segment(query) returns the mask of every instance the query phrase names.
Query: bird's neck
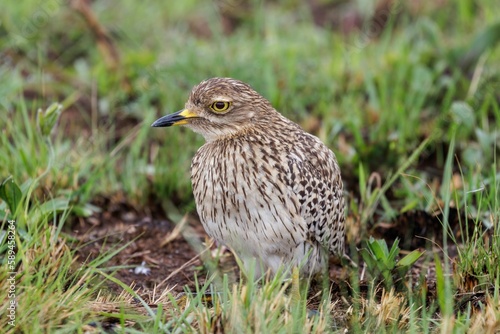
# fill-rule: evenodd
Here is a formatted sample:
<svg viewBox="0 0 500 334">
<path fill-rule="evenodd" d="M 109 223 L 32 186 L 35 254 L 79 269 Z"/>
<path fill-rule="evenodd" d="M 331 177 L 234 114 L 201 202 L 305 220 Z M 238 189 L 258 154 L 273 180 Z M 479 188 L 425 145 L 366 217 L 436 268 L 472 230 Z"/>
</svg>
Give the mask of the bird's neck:
<svg viewBox="0 0 500 334">
<path fill-rule="evenodd" d="M 259 117 L 258 116 L 253 118 L 249 121 L 244 123 L 237 123 L 229 125 L 225 124 L 222 126 L 214 126 L 213 124 L 208 128 L 204 128 L 203 131 L 195 131 L 203 135 L 207 143 L 217 141 L 240 140 L 246 137 L 263 133 L 267 135 L 274 132 L 279 132 L 291 126 L 297 126 L 277 112 L 267 114 L 265 118 Z"/>
<path fill-rule="evenodd" d="M 206 142 L 209 143 L 217 141 L 221 141 L 234 140 L 245 136 L 252 131 L 252 126 L 243 126 L 233 127 L 227 126 L 220 129 L 216 128 L 206 132 L 203 132 L 202 134 Z"/>
</svg>

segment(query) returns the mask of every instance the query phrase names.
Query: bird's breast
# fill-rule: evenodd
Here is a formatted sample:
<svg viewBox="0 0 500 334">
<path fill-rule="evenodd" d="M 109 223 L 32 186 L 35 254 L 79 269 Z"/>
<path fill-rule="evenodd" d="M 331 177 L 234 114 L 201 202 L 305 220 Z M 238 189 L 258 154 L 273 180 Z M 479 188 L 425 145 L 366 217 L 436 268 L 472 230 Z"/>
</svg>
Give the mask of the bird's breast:
<svg viewBox="0 0 500 334">
<path fill-rule="evenodd" d="M 280 167 L 282 163 L 277 156 L 273 156 L 257 145 L 251 145 L 244 142 L 235 144 L 231 147 L 220 145 L 205 144 L 197 153 L 193 159 L 191 172 L 192 176 L 193 191 L 199 216 L 204 227 L 208 234 L 220 242 L 237 249 L 241 252 L 256 256 L 256 245 L 268 245 L 268 247 L 277 247 L 275 240 L 286 240 L 300 237 L 296 236 L 304 231 L 298 231 L 298 225 L 293 220 L 301 217 L 294 217 L 292 213 L 297 211 L 297 207 L 290 198 L 289 191 L 283 183 L 283 178 Z"/>
</svg>

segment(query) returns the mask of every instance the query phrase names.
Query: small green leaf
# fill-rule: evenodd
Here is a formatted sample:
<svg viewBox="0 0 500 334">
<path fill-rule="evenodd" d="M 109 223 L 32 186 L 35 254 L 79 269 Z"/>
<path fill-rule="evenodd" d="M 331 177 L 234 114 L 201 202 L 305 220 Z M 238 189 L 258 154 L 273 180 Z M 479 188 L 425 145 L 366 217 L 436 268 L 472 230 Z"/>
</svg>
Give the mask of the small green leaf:
<svg viewBox="0 0 500 334">
<path fill-rule="evenodd" d="M 361 198 L 364 199 L 365 197 L 367 184 L 366 183 L 366 178 L 364 169 L 362 163 L 360 162 L 358 166 L 359 172 L 359 187 Z"/>
<path fill-rule="evenodd" d="M 461 101 L 454 101 L 451 106 L 450 111 L 454 122 L 463 126 L 468 129 L 473 128 L 475 121 L 475 115 L 473 110 L 471 106 L 465 102 Z"/>
<path fill-rule="evenodd" d="M 89 203 L 84 203 L 86 204 L 76 205 L 73 208 L 73 213 L 81 217 L 88 217 L 92 215 L 92 214 L 96 212 L 100 212 L 101 210 L 100 208 Z"/>
<path fill-rule="evenodd" d="M 368 245 L 370 249 L 373 253 L 376 259 L 380 260 L 384 262 L 387 260 L 388 256 L 389 255 L 387 246 L 385 242 L 385 240 L 376 240 L 372 238 L 371 237 Z"/>
<path fill-rule="evenodd" d="M 412 199 L 414 200 L 410 200 L 400 211 L 400 213 L 404 213 L 411 210 L 415 209 L 419 204 L 420 203 L 419 199 Z"/>
<path fill-rule="evenodd" d="M 22 197 L 22 193 L 18 185 L 14 181 L 11 176 L 5 179 L 0 186 L 0 198 L 6 202 L 11 212 L 11 213 L 15 213 L 17 209 Z"/>
<path fill-rule="evenodd" d="M 58 103 L 53 103 L 44 111 L 41 109 L 38 110 L 37 124 L 40 131 L 43 136 L 49 136 L 52 130 L 56 124 L 62 111 L 62 105 Z"/>
<path fill-rule="evenodd" d="M 56 198 L 48 201 L 38 206 L 34 216 L 32 218 L 33 222 L 38 222 L 47 216 L 54 213 L 61 212 L 68 210 L 70 207 L 69 203 L 69 199 L 61 198 Z"/>
<path fill-rule="evenodd" d="M 442 311 L 446 310 L 445 287 L 445 281 L 443 269 L 439 258 L 436 254 L 435 259 L 436 279 L 436 283 L 438 302 L 439 306 Z"/>
<path fill-rule="evenodd" d="M 394 275 L 398 277 L 404 278 L 411 267 L 423 254 L 424 253 L 417 250 L 415 250 L 410 253 L 398 261 L 393 271 Z"/>
<path fill-rule="evenodd" d="M 497 136 L 495 132 L 488 132 L 478 128 L 475 131 L 476 136 L 482 148 L 487 152 L 487 148 L 491 148 L 494 144 L 496 137 Z"/>
<path fill-rule="evenodd" d="M 415 250 L 410 253 L 398 261 L 396 265 L 397 267 L 412 266 L 423 254 L 424 253 L 417 250 Z"/>
<path fill-rule="evenodd" d="M 399 244 L 399 240 L 397 237 L 394 241 L 394 242 L 388 255 L 388 260 L 389 260 L 391 264 L 395 264 L 396 258 L 399 253 L 400 250 L 398 246 Z M 386 246 L 387 248 L 387 245 Z"/>
<path fill-rule="evenodd" d="M 373 188 L 375 189 L 371 189 L 370 195 L 368 199 L 367 197 L 367 203 L 370 203 L 372 205 L 376 202 L 380 192 L 380 188 Z"/>
<path fill-rule="evenodd" d="M 360 252 L 360 253 L 370 272 L 372 272 L 376 270 L 378 265 L 378 263 L 371 252 L 369 250 L 365 249 L 361 249 Z"/>
</svg>

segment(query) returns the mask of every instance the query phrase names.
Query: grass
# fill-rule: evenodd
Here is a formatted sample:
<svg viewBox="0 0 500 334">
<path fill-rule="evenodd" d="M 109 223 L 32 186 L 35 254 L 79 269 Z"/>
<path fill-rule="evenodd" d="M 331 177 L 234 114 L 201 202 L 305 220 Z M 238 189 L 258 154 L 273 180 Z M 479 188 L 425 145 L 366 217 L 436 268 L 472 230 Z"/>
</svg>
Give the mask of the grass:
<svg viewBox="0 0 500 334">
<path fill-rule="evenodd" d="M 8 178 L 13 200 L 1 200 L 0 293 L 3 300 L 9 300 L 8 239 L 9 220 L 16 220 L 16 326 L 9 326 L 10 318 L 0 318 L 0 329 L 12 332 L 82 332 L 99 329 L 105 318 L 113 317 L 118 332 L 212 332 L 221 327 L 227 332 L 387 332 L 492 332 L 500 328 L 499 295 L 500 278 L 499 187 L 500 72 L 499 24 L 493 1 L 408 5 L 397 3 L 389 9 L 363 7 L 360 1 L 321 11 L 332 15 L 333 28 L 319 25 L 307 4 L 295 1 L 259 2 L 175 2 L 165 8 L 160 1 L 141 6 L 132 1 L 92 3 L 91 11 L 110 39 L 97 39 L 88 25 L 88 16 L 63 1 L 8 3 L 0 15 L 0 111 L 0 182 Z M 116 280 L 105 262 L 128 245 L 120 245 L 92 260 L 77 259 L 78 245 L 70 234 L 72 224 L 102 209 L 95 206 L 95 198 L 121 194 L 137 211 L 147 215 L 154 204 L 182 213 L 195 211 L 189 180 L 189 161 L 203 139 L 184 129 L 152 130 L 149 126 L 156 117 L 182 108 L 191 86 L 210 76 L 233 76 L 249 83 L 270 100 L 276 108 L 327 143 L 337 154 L 347 188 L 348 234 L 352 257 L 362 270 L 346 269 L 350 294 L 333 302 L 321 297 L 318 315 L 311 316 L 306 309 L 311 301 L 304 292 L 295 301 L 288 292 L 294 285 L 281 276 L 260 283 L 244 281 L 234 284 L 225 276 L 186 288 L 186 294 L 180 300 L 170 292 L 168 281 L 146 296 Z M 402 214 L 417 209 L 440 218 L 441 235 L 428 243 L 414 289 L 383 289 L 375 272 L 362 271 L 364 264 L 357 251 L 375 230 Z M 351 14 L 367 23 L 343 34 L 335 24 Z M 54 101 L 62 104 L 61 114 L 54 128 L 47 116 Z M 423 276 L 434 265 L 436 289 L 428 286 Z M 125 289 L 121 296 L 107 290 L 111 281 Z M 213 291 L 213 300 L 207 304 L 202 292 Z M 450 221 L 451 211 L 458 211 L 459 222 Z M 0 307 L 0 313 L 7 314 L 7 302 Z M 183 216 L 168 209 L 172 218 Z M 388 24 L 379 23 L 386 14 Z"/>
</svg>

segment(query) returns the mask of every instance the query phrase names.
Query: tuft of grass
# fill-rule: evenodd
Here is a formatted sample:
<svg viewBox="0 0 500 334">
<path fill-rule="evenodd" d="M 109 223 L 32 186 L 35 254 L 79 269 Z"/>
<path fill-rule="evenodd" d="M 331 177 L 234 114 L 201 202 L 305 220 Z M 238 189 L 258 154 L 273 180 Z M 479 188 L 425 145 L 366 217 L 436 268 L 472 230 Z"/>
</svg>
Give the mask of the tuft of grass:
<svg viewBox="0 0 500 334">
<path fill-rule="evenodd" d="M 279 274 L 268 280 L 249 281 L 230 285 L 226 275 L 224 277 L 221 291 L 211 291 L 212 300 L 210 306 L 203 302 L 203 293 L 206 289 L 200 289 L 196 294 L 188 293 L 188 306 L 184 309 L 179 308 L 173 312 L 175 319 L 190 319 L 192 328 L 205 333 L 212 333 L 218 328 L 228 332 L 249 333 L 288 333 L 293 332 L 320 333 L 333 329 L 330 319 L 330 313 L 334 306 L 327 303 L 321 306 L 317 314 L 311 315 L 307 309 L 308 301 L 304 293 L 298 298 L 293 298 L 289 292 L 290 284 L 283 274 Z M 171 329 L 174 333 L 179 324 Z"/>
<path fill-rule="evenodd" d="M 94 280 L 95 275 L 87 268 L 78 268 L 74 252 L 68 246 L 64 238 L 60 236 L 58 229 L 67 217 L 67 213 L 51 225 L 47 216 L 37 221 L 36 226 L 32 225 L 22 234 L 15 230 L 15 264 L 14 269 L 7 267 L 6 253 L 7 238 L 3 238 L 0 242 L 0 252 L 3 262 L 0 271 L 0 297 L 7 301 L 15 301 L 14 318 L 4 317 L 0 320 L 1 327 L 7 331 L 34 332 L 51 332 L 64 326 L 65 330 L 69 332 L 78 332 L 86 322 L 95 317 L 88 309 L 86 305 L 92 298 L 99 286 Z M 10 314 L 7 308 L 11 303 L 3 303 L 0 309 L 1 314 Z M 36 223 L 32 219 L 29 223 Z M 9 289 L 12 284 L 14 289 Z M 13 294 L 8 296 L 9 291 Z M 20 221 L 16 220 L 15 225 Z"/>
<path fill-rule="evenodd" d="M 411 266 L 424 254 L 416 249 L 397 261 L 396 257 L 399 255 L 400 250 L 398 246 L 400 240 L 396 239 L 389 250 L 385 240 L 376 240 L 371 237 L 366 244 L 366 248 L 361 249 L 360 253 L 372 277 L 376 279 L 382 279 L 385 286 L 389 289 L 394 286 L 399 287 L 403 286 L 402 281 L 406 279 L 406 275 L 411 268 Z"/>
</svg>

